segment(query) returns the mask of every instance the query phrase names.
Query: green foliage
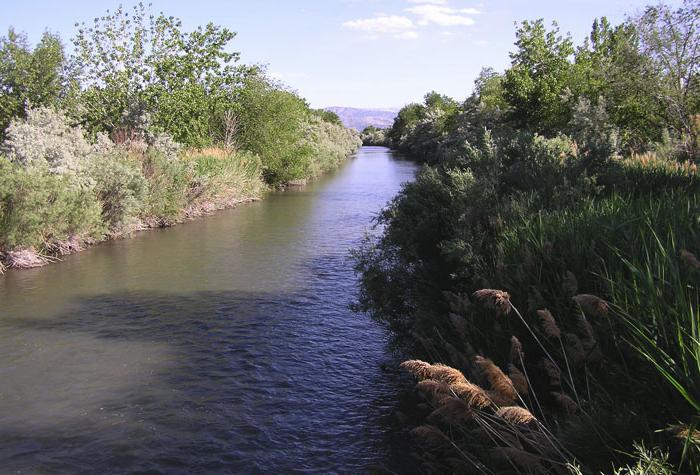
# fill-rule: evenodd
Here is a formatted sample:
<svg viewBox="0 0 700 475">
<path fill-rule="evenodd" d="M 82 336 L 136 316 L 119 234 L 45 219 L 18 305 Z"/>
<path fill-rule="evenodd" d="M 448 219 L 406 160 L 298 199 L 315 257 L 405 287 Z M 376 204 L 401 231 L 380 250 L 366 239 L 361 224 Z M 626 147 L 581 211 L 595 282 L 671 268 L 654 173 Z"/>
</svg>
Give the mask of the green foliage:
<svg viewBox="0 0 700 475">
<path fill-rule="evenodd" d="M 26 119 L 14 119 L 6 131 L 7 139 L 2 145 L 2 149 L 10 160 L 26 167 L 35 166 L 45 166 L 55 173 L 77 176 L 81 174 L 91 157 L 92 148 L 85 138 L 80 128 L 71 127 L 64 115 L 50 108 L 39 108 L 28 111 Z"/>
<path fill-rule="evenodd" d="M 110 233 L 118 234 L 129 231 L 136 223 L 140 214 L 149 184 L 141 171 L 141 165 L 139 161 L 129 155 L 124 151 L 114 148 L 101 154 L 98 160 L 94 160 L 89 171 L 94 184 L 94 192 L 102 207 L 102 219 Z"/>
<path fill-rule="evenodd" d="M 44 249 L 54 242 L 68 239 L 72 236 L 93 237 L 99 236 L 102 230 L 100 218 L 100 206 L 91 191 L 73 186 L 68 177 L 57 175 L 40 165 L 27 167 L 12 163 L 0 156 L 0 249 L 29 248 Z"/>
<path fill-rule="evenodd" d="M 25 35 L 17 34 L 11 27 L 6 37 L 0 38 L 0 142 L 4 137 L 5 130 L 13 119 L 24 118 L 26 110 L 31 107 L 55 107 L 67 93 L 69 79 L 66 73 L 66 60 L 62 44 L 57 35 L 45 32 L 40 41 L 32 51 Z"/>
<path fill-rule="evenodd" d="M 293 93 L 277 88 L 263 77 L 257 76 L 249 79 L 245 87 L 240 92 L 239 102 L 241 126 L 238 140 L 243 148 L 259 156 L 263 167 L 263 175 L 266 182 L 273 186 L 279 186 L 291 181 L 305 179 L 311 175 L 312 157 L 313 149 L 302 141 L 303 125 L 309 115 L 307 105 Z"/>
<path fill-rule="evenodd" d="M 514 365 L 525 374 L 530 392 L 517 402 L 535 414 L 549 442 L 562 448 L 550 455 L 530 439 L 479 441 L 484 424 L 453 422 L 440 425 L 467 468 L 472 457 L 492 467 L 482 456 L 484 446 L 515 449 L 526 461 L 548 463 L 552 473 L 558 473 L 556 460 L 583 466 L 585 474 L 627 466 L 616 473 L 667 473 L 680 469 L 694 473 L 699 469 L 697 381 L 700 377 L 698 286 L 698 194 L 697 164 L 686 159 L 697 157 L 698 110 L 694 97 L 697 6 L 688 1 L 675 10 L 660 4 L 614 28 L 604 18 L 595 22 L 590 38 L 578 49 L 555 28 L 548 31 L 541 20 L 520 25 L 511 67 L 502 75 L 486 68 L 476 80 L 472 96 L 458 106 L 431 92 L 423 104 L 411 104 L 402 109 L 388 133 L 393 146 L 429 164 L 377 217 L 383 234 L 369 239 L 354 253 L 361 286 L 358 307 L 386 323 L 416 356 L 452 365 L 479 384 L 482 376 L 474 367 L 474 355 L 489 357 L 503 368 Z M 498 315 L 467 297 L 480 289 L 503 289 L 511 315 Z M 510 338 L 516 336 L 526 356 L 514 362 Z M 549 310 L 555 328 L 544 328 L 539 311 Z M 659 449 L 632 451 L 640 441 Z M 430 450 L 426 457 L 439 466 L 440 459 Z M 601 310 L 583 309 L 595 301 Z M 485 415 L 471 407 L 477 420 Z"/>
<path fill-rule="evenodd" d="M 342 122 L 339 116 L 335 112 L 322 109 L 315 109 L 311 112 L 323 120 L 332 124 L 342 126 Z"/>
<path fill-rule="evenodd" d="M 569 121 L 569 109 L 567 105 L 570 93 L 567 86 L 572 67 L 568 57 L 575 51 L 570 38 L 560 36 L 558 27 L 555 22 L 550 32 L 546 30 L 542 19 L 532 22 L 524 21 L 516 33 L 516 51 L 511 54 L 512 66 L 506 72 L 503 82 L 503 94 L 511 108 L 510 115 L 518 126 L 539 132 L 561 130 Z"/>
<path fill-rule="evenodd" d="M 387 130 L 378 128 L 370 125 L 363 129 L 361 133 L 361 138 L 363 145 L 380 146 L 385 146 L 389 145 L 389 140 L 387 136 Z"/>
<path fill-rule="evenodd" d="M 173 17 L 151 15 L 140 2 L 130 13 L 119 7 L 113 12 L 96 19 L 92 26 L 81 25 L 73 41 L 77 54 L 74 59 L 81 81 L 89 86 L 81 96 L 80 108 L 73 113 L 83 116 L 90 131 L 114 132 L 122 128 L 143 133 L 129 118 L 131 109 L 138 108 L 151 115 L 153 130 L 167 132 L 180 142 L 192 146 L 211 145 L 211 132 L 216 115 L 231 102 L 232 89 L 239 84 L 241 70 L 229 64 L 238 59 L 238 54 L 227 52 L 227 46 L 236 34 L 226 29 L 210 24 L 190 32 L 183 32 L 181 21 Z"/>
<path fill-rule="evenodd" d="M 192 163 L 187 161 L 169 158 L 158 152 L 151 150 L 145 154 L 143 167 L 145 176 L 148 181 L 148 186 L 144 202 L 143 215 L 145 221 L 152 225 L 165 226 L 174 224 L 182 219 L 184 210 L 188 202 L 188 194 L 194 173 Z"/>
</svg>

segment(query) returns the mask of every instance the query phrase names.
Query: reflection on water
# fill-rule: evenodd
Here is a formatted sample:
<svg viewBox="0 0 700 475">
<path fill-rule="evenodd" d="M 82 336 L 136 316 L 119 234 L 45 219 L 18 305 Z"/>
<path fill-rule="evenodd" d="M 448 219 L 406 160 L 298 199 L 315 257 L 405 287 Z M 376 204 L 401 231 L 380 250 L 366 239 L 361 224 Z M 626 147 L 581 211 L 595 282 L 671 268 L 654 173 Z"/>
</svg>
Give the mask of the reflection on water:
<svg viewBox="0 0 700 475">
<path fill-rule="evenodd" d="M 391 437 L 389 419 L 397 382 L 378 367 L 389 358 L 384 330 L 367 318 L 347 310 L 357 288 L 346 251 L 357 244 L 376 213 L 414 173 L 414 165 L 396 158 L 385 148 L 366 147 L 341 170 L 300 191 L 272 194 L 266 200 L 168 230 L 144 233 L 130 239 L 99 246 L 43 269 L 10 273 L 0 280 L 0 465 L 4 470 L 28 472 L 82 471 L 233 472 L 353 472 L 375 463 L 401 469 Z"/>
</svg>

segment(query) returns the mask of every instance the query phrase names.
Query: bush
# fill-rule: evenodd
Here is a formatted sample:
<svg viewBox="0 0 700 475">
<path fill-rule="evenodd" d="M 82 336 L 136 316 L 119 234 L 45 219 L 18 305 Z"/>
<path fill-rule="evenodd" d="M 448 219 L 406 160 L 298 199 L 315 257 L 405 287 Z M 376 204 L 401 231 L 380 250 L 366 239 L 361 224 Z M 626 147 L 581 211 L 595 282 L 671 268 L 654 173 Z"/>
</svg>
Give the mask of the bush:
<svg viewBox="0 0 700 475">
<path fill-rule="evenodd" d="M 249 153 L 229 151 L 218 149 L 207 149 L 197 152 L 188 152 L 183 159 L 193 162 L 194 166 L 193 182 L 190 186 L 189 197 L 190 207 L 200 207 L 216 209 L 238 202 L 258 198 L 264 188 L 264 184 L 262 180 L 260 161 L 257 157 Z"/>
<path fill-rule="evenodd" d="M 143 217 L 147 223 L 159 226 L 166 226 L 174 224 L 182 219 L 184 210 L 188 203 L 188 193 L 194 172 L 192 163 L 184 160 L 168 158 L 162 154 L 150 149 L 146 154 L 143 165 L 144 173 L 148 183 L 148 188 L 144 202 Z"/>
<path fill-rule="evenodd" d="M 94 185 L 94 192 L 102 207 L 102 220 L 112 234 L 119 234 L 130 229 L 136 222 L 143 208 L 147 190 L 149 185 L 141 170 L 141 163 L 123 150 L 115 148 L 108 152 L 103 152 L 99 158 L 94 160 L 89 172 Z"/>
<path fill-rule="evenodd" d="M 47 168 L 40 165 L 25 167 L 0 157 L 0 248 L 6 251 L 16 248 L 32 248 L 43 250 L 56 241 L 66 240 L 73 236 L 98 238 L 103 230 L 100 218 L 100 206 L 91 191 L 74 186 L 67 177 L 51 173 Z"/>
<path fill-rule="evenodd" d="M 19 119 L 13 120 L 6 132 L 7 138 L 1 148 L 10 160 L 26 167 L 35 166 L 47 166 L 51 172 L 76 176 L 82 173 L 90 159 L 92 148 L 85 138 L 80 128 L 70 126 L 66 117 L 61 113 L 49 108 L 42 107 L 28 111 L 26 120 Z"/>
</svg>

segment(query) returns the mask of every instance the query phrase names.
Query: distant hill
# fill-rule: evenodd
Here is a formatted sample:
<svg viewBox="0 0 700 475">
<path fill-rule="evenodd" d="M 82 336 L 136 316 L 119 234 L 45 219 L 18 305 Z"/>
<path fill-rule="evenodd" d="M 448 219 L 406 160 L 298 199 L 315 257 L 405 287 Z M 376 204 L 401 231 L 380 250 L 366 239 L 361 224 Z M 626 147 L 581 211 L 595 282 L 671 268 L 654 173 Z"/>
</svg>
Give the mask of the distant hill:
<svg viewBox="0 0 700 475">
<path fill-rule="evenodd" d="M 387 128 L 391 126 L 399 110 L 385 109 L 366 109 L 346 107 L 328 107 L 324 109 L 337 114 L 346 127 L 355 129 L 361 131 L 366 127 L 372 125 L 378 128 Z"/>
</svg>

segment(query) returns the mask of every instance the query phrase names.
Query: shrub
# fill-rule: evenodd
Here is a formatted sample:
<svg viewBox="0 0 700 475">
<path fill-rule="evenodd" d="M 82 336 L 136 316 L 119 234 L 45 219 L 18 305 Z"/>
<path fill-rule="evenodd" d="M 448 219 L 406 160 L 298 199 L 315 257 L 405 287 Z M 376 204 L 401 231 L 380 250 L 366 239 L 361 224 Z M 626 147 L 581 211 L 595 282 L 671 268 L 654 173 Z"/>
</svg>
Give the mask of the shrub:
<svg viewBox="0 0 700 475">
<path fill-rule="evenodd" d="M 94 185 L 94 192 L 102 207 L 102 218 L 111 233 L 117 234 L 130 229 L 135 223 L 144 205 L 144 201 L 149 185 L 142 173 L 140 162 L 132 157 L 124 151 L 114 147 L 111 151 L 103 151 L 99 157 L 93 161 L 89 172 Z"/>
<path fill-rule="evenodd" d="M 62 114 L 50 108 L 43 107 L 28 111 L 27 118 L 23 120 L 19 119 L 13 120 L 6 133 L 7 138 L 2 147 L 4 152 L 10 160 L 26 167 L 35 166 L 47 166 L 52 173 L 77 175 L 82 173 L 90 159 L 92 148 L 85 138 L 80 128 L 70 126 L 66 117 Z"/>
<path fill-rule="evenodd" d="M 227 206 L 240 201 L 258 198 L 264 188 L 264 184 L 262 180 L 260 162 L 258 158 L 250 153 L 229 151 L 218 149 L 207 149 L 197 152 L 188 152 L 183 159 L 193 161 L 194 167 L 193 181 L 190 186 L 189 195 L 190 207 L 195 206 L 215 209 Z"/>
<path fill-rule="evenodd" d="M 103 229 L 100 218 L 100 206 L 93 193 L 89 190 L 74 186 L 67 177 L 51 173 L 45 166 L 37 165 L 25 167 L 0 157 L 0 248 L 6 251 L 16 248 L 32 248 L 43 250 L 56 241 L 66 240 L 72 236 L 98 237 Z"/>
<path fill-rule="evenodd" d="M 192 163 L 184 160 L 176 159 L 171 159 L 153 150 L 149 150 L 146 154 L 143 165 L 144 174 L 148 182 L 147 192 L 144 202 L 143 217 L 148 223 L 160 226 L 172 225 L 182 219 L 184 210 L 188 203 L 188 194 L 194 171 Z"/>
</svg>

